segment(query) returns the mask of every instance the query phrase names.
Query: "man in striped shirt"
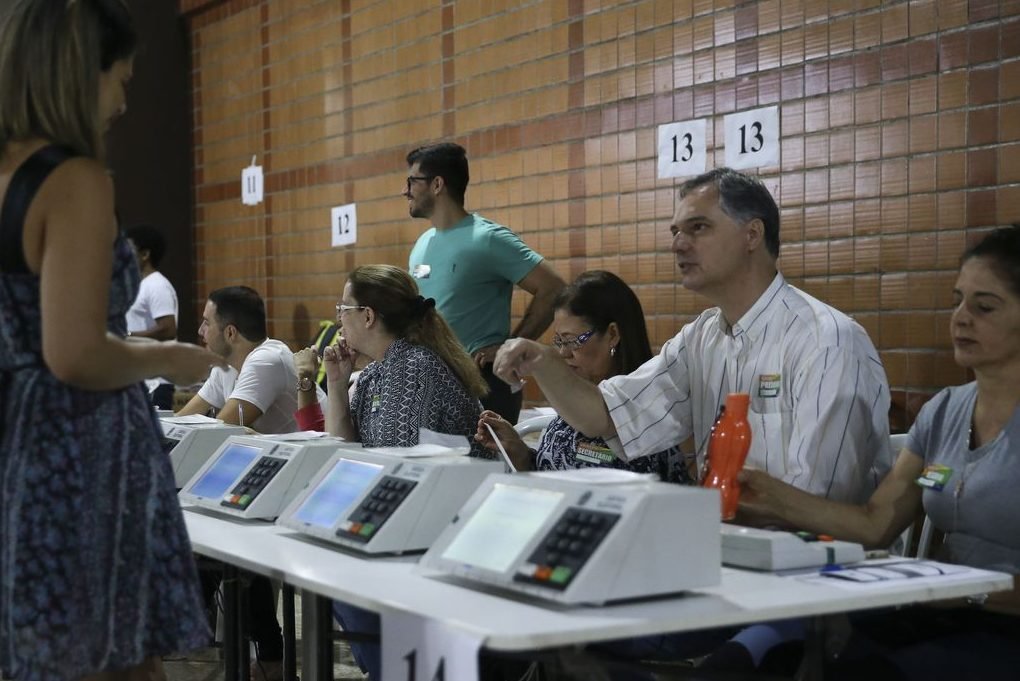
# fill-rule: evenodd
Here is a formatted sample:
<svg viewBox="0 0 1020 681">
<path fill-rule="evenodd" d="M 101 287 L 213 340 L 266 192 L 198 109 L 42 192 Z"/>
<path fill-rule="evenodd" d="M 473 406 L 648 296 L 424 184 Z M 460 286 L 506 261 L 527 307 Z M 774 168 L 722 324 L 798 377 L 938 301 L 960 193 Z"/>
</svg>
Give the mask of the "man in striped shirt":
<svg viewBox="0 0 1020 681">
<path fill-rule="evenodd" d="M 766 471 L 808 492 L 846 502 L 865 502 L 891 464 L 888 437 L 889 388 L 878 354 L 862 327 L 842 313 L 788 284 L 776 268 L 779 251 L 779 209 L 761 181 L 725 167 L 688 180 L 680 188 L 670 231 L 683 286 L 706 297 L 713 305 L 661 347 L 660 353 L 629 375 L 612 377 L 593 387 L 575 375 L 553 349 L 520 338 L 504 343 L 494 363 L 497 374 L 512 383 L 533 374 L 550 403 L 569 424 L 586 435 L 603 437 L 619 458 L 631 460 L 665 449 L 692 436 L 702 464 L 710 430 L 728 392 L 747 392 L 750 396 L 751 447 L 746 466 Z"/>
</svg>

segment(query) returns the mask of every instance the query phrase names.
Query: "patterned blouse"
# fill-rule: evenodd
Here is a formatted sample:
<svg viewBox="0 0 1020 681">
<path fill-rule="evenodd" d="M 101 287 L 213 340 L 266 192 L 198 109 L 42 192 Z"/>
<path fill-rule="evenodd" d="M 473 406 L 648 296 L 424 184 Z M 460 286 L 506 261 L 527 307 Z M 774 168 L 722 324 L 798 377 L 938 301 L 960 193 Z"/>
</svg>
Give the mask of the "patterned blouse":
<svg viewBox="0 0 1020 681">
<path fill-rule="evenodd" d="M 392 446 L 412 446 L 418 444 L 420 426 L 439 433 L 465 435 L 471 443 L 473 455 L 491 458 L 491 454 L 472 439 L 482 410 L 479 400 L 471 395 L 450 368 L 428 348 L 399 339 L 391 344 L 383 358 L 368 365 L 359 375 L 351 405 L 351 416 L 363 445 L 367 447 Z"/>
<path fill-rule="evenodd" d="M 589 438 L 574 429 L 561 418 L 556 416 L 549 424 L 543 434 L 537 450 L 532 450 L 534 466 L 538 470 L 560 470 L 604 466 L 629 470 L 641 473 L 657 473 L 662 480 L 682 484 L 694 484 L 678 447 L 627 462 L 616 457 L 602 438 Z"/>
</svg>

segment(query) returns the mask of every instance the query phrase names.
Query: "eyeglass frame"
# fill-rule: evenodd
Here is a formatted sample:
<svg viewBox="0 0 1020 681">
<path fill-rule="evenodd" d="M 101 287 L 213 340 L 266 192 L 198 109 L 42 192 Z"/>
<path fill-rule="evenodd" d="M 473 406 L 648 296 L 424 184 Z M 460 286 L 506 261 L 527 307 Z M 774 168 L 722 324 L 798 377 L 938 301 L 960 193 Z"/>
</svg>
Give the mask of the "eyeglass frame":
<svg viewBox="0 0 1020 681">
<path fill-rule="evenodd" d="M 360 309 L 366 309 L 370 306 L 362 305 L 347 305 L 340 303 L 335 304 L 336 314 L 339 318 L 343 313 L 351 310 Z"/>
<path fill-rule="evenodd" d="M 410 193 L 411 187 L 411 183 L 419 181 L 430 181 L 436 177 L 435 175 L 410 175 L 406 177 L 406 192 Z"/>
<path fill-rule="evenodd" d="M 565 341 L 557 335 L 552 338 L 552 344 L 557 351 L 561 352 L 565 349 L 569 349 L 572 353 L 578 350 L 586 343 L 587 343 L 596 332 L 596 329 L 592 328 L 568 341 Z"/>
</svg>

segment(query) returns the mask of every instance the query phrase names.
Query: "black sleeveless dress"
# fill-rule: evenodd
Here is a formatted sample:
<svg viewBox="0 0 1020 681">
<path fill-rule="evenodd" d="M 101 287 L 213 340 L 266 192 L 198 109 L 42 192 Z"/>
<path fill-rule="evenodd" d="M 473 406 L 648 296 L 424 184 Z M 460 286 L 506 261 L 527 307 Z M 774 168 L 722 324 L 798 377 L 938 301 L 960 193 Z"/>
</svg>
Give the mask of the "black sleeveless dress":
<svg viewBox="0 0 1020 681">
<path fill-rule="evenodd" d="M 175 492 L 171 464 L 161 448 L 160 428 L 142 383 L 111 391 L 85 391 L 60 382 L 47 368 L 42 358 L 40 278 L 29 272 L 22 256 L 23 220 L 39 186 L 52 170 L 73 154 L 52 145 L 36 152 L 13 174 L 0 214 L 0 565 L 0 667 L 4 676 L 22 681 L 67 680 L 136 664 L 146 657 L 207 645 L 209 636 L 188 536 Z M 125 335 L 125 313 L 136 295 L 140 278 L 132 250 L 122 235 L 116 241 L 106 328 L 116 334 Z M 74 328 L 61 329 L 63 342 L 75 343 Z"/>
</svg>

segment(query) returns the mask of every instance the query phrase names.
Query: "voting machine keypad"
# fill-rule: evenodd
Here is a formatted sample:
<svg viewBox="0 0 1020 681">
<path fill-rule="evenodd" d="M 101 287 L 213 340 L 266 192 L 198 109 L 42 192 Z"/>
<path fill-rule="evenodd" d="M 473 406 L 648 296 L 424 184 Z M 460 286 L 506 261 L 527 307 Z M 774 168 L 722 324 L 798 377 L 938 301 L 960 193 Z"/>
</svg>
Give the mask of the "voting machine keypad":
<svg viewBox="0 0 1020 681">
<path fill-rule="evenodd" d="M 223 506 L 245 510 L 260 492 L 264 489 L 269 482 L 285 464 L 286 460 L 273 457 L 262 456 L 234 488 L 221 502 Z"/>
<path fill-rule="evenodd" d="M 359 506 L 345 521 L 341 522 L 336 532 L 337 536 L 361 542 L 368 542 L 418 483 L 391 476 L 385 476 Z"/>
<path fill-rule="evenodd" d="M 587 561 L 618 520 L 619 515 L 570 507 L 563 515 L 525 563 L 520 566 L 514 575 L 513 581 L 531 583 L 561 590 L 565 589 L 572 579 Z"/>
</svg>

